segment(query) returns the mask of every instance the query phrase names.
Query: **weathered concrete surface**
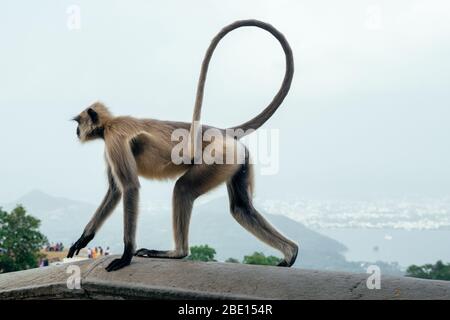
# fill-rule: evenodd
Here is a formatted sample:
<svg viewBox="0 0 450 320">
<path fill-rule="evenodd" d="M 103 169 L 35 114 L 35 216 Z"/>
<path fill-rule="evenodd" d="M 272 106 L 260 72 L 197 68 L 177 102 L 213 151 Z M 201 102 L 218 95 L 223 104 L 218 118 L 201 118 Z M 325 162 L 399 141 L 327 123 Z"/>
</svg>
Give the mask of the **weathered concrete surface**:
<svg viewBox="0 0 450 320">
<path fill-rule="evenodd" d="M 81 271 L 81 290 L 71 290 L 67 288 L 67 279 L 72 274 L 66 273 L 67 267 L 72 264 L 30 270 L 0 275 L 0 299 L 125 299 L 276 299 L 450 299 L 450 282 L 388 277 L 381 277 L 381 289 L 369 290 L 366 285 L 368 274 L 358 274 L 318 271 L 286 268 L 223 263 L 205 263 L 182 260 L 171 260 L 135 258 L 130 266 L 115 272 L 107 273 L 104 269 L 115 256 L 110 256 L 95 261 L 91 260 L 72 263 L 79 266 Z"/>
</svg>

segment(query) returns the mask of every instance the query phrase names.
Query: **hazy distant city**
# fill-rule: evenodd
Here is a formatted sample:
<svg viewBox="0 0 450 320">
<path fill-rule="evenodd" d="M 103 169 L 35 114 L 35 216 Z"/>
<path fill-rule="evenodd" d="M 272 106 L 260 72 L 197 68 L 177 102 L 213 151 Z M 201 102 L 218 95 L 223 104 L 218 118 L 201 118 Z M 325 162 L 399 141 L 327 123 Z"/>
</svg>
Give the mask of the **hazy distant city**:
<svg viewBox="0 0 450 320">
<path fill-rule="evenodd" d="M 274 214 L 282 214 L 302 223 L 308 227 L 317 229 L 334 228 L 387 228 L 411 230 L 430 230 L 450 227 L 450 199 L 447 197 L 434 199 L 426 198 L 368 201 L 322 201 L 306 200 L 288 201 L 266 200 L 259 201 L 261 206 L 268 212 Z"/>
</svg>

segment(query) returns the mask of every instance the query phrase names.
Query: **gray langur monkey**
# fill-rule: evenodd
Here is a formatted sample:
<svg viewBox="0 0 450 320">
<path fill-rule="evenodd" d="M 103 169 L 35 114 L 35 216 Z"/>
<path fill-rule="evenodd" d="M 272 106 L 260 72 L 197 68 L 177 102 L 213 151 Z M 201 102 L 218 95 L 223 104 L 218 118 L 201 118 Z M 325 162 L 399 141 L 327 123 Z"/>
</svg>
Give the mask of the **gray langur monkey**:
<svg viewBox="0 0 450 320">
<path fill-rule="evenodd" d="M 133 256 L 177 259 L 186 257 L 189 253 L 188 232 L 192 208 L 195 199 L 223 183 L 227 184 L 231 214 L 242 226 L 262 241 L 283 253 L 284 257 L 279 266 L 293 266 L 298 252 L 298 245 L 281 234 L 254 208 L 252 201 L 253 179 L 253 170 L 249 160 L 248 150 L 239 141 L 239 137 L 228 135 L 229 129 L 242 129 L 243 135 L 259 128 L 273 115 L 288 93 L 293 78 L 294 68 L 292 51 L 285 37 L 271 25 L 257 20 L 241 20 L 233 23 L 222 29 L 211 42 L 203 61 L 199 79 L 192 123 L 133 118 L 128 116 L 113 116 L 101 102 L 94 103 L 73 119 L 78 123 L 77 136 L 81 142 L 103 139 L 105 143 L 105 156 L 109 186 L 106 195 L 79 239 L 71 247 L 67 257 L 75 256 L 90 242 L 121 199 L 123 200 L 124 220 L 124 251 L 122 257 L 114 260 L 106 267 L 106 271 L 114 271 L 129 265 Z M 286 60 L 286 71 L 281 87 L 269 105 L 256 117 L 238 126 L 227 129 L 218 129 L 223 136 L 223 145 L 216 147 L 216 157 L 225 155 L 225 145 L 239 144 L 245 152 L 243 163 L 222 164 L 188 163 L 175 164 L 170 156 L 176 143 L 170 138 L 175 129 L 183 129 L 189 131 L 190 141 L 194 141 L 198 136 L 198 130 L 194 130 L 196 124 L 200 119 L 204 88 L 209 62 L 218 43 L 226 34 L 235 29 L 248 26 L 259 27 L 271 33 L 280 43 L 284 51 Z M 175 246 L 173 250 L 164 251 L 144 249 L 136 250 L 135 241 L 140 186 L 138 176 L 153 179 L 177 178 L 173 193 L 173 230 Z M 187 156 L 193 160 L 191 148 Z M 202 129 L 212 128 L 208 126 L 201 126 Z M 201 148 L 205 147 L 202 141 Z"/>
</svg>

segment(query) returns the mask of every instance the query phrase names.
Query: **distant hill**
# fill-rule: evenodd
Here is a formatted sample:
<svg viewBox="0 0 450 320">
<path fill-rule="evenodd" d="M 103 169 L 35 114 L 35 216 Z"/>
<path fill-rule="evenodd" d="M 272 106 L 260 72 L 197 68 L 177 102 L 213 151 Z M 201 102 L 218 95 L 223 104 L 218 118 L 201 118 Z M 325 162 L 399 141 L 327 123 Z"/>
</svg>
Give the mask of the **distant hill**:
<svg viewBox="0 0 450 320">
<path fill-rule="evenodd" d="M 41 220 L 41 230 L 48 238 L 50 242 L 62 242 L 67 245 L 74 241 L 73 236 L 75 230 L 82 231 L 82 226 L 86 224 L 94 211 L 96 207 L 91 204 L 83 202 L 59 197 L 55 197 L 38 190 L 33 190 L 15 201 L 4 206 L 5 209 L 10 210 L 14 208 L 17 204 L 23 205 L 29 213 Z"/>
<path fill-rule="evenodd" d="M 223 260 L 232 257 L 242 260 L 243 256 L 259 251 L 281 257 L 280 253 L 261 242 L 237 223 L 229 212 L 228 198 L 220 198 L 207 203 L 194 209 L 191 225 L 190 239 L 192 244 L 196 244 L 207 243 L 216 248 L 218 260 Z M 300 223 L 281 215 L 274 215 L 261 212 L 268 221 L 272 223 L 275 227 L 288 237 L 298 243 L 300 247 L 299 256 L 295 266 L 301 266 L 307 268 L 315 268 L 326 269 L 334 267 L 338 264 L 345 263 L 342 253 L 346 250 L 345 246 L 334 240 L 309 229 Z"/>
<path fill-rule="evenodd" d="M 39 190 L 35 189 L 26 194 L 17 200 L 16 200 L 14 204 L 26 204 L 31 210 L 41 211 L 41 214 L 47 214 L 52 215 L 53 212 L 58 210 L 62 208 L 77 207 L 92 207 L 92 205 L 84 202 L 73 200 L 61 197 L 55 197 L 47 194 Z"/>
<path fill-rule="evenodd" d="M 217 253 L 216 257 L 219 261 L 223 261 L 230 257 L 242 260 L 244 256 L 257 251 L 281 257 L 280 253 L 261 242 L 238 224 L 229 212 L 228 198 L 223 197 L 194 207 L 190 230 L 190 245 L 208 244 L 216 249 Z M 28 212 L 41 220 L 41 230 L 48 238 L 50 242 L 62 242 L 67 246 L 78 239 L 95 210 L 96 206 L 89 203 L 58 197 L 54 197 L 38 190 L 34 190 L 12 203 L 5 205 L 5 209 L 11 210 L 16 204 L 23 204 Z M 274 215 L 261 212 L 275 227 L 300 245 L 299 255 L 295 266 L 303 268 L 364 272 L 359 262 L 348 262 L 343 255 L 346 249 L 344 245 L 330 238 L 312 230 L 300 223 L 281 215 Z M 171 212 L 167 209 L 148 210 L 141 209 L 139 220 L 138 235 L 138 248 L 143 247 L 154 249 L 172 249 L 172 233 Z M 114 254 L 122 251 L 123 215 L 120 207 L 112 215 L 89 246 L 109 246 Z"/>
</svg>

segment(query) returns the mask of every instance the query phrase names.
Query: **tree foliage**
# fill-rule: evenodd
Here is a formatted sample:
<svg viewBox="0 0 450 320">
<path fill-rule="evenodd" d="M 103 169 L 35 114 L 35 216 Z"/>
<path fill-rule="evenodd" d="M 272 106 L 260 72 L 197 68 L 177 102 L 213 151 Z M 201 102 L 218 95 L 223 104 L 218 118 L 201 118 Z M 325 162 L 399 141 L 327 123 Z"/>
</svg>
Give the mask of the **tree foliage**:
<svg viewBox="0 0 450 320">
<path fill-rule="evenodd" d="M 277 265 L 281 260 L 280 258 L 273 256 L 267 256 L 267 257 L 261 252 L 254 252 L 253 254 L 248 256 L 244 256 L 244 258 L 243 263 L 247 264 L 260 265 Z"/>
<path fill-rule="evenodd" d="M 212 261 L 216 261 L 214 258 L 216 253 L 215 249 L 206 245 L 194 246 L 189 249 L 191 253 L 187 259 L 190 260 L 201 261 L 205 262 Z M 255 252 L 251 255 L 245 256 L 242 263 L 246 264 L 261 265 L 277 265 L 281 260 L 280 258 L 273 256 L 266 256 L 261 252 Z M 241 263 L 238 259 L 233 258 L 229 258 L 224 262 L 233 263 Z"/>
<path fill-rule="evenodd" d="M 189 260 L 202 261 L 206 262 L 211 261 L 215 261 L 214 257 L 216 253 L 215 249 L 210 247 L 207 245 L 202 245 L 198 246 L 192 246 L 190 249 L 191 254 L 189 255 L 187 259 Z"/>
<path fill-rule="evenodd" d="M 6 272 L 17 271 L 37 267 L 38 263 L 39 251 L 47 241 L 46 237 L 39 232 L 40 221 L 32 216 L 27 215 L 25 208 L 19 205 L 9 213 L 0 209 L 0 272 Z"/>
<path fill-rule="evenodd" d="M 410 277 L 438 280 L 450 280 L 450 264 L 445 264 L 440 260 L 433 264 L 427 264 L 420 266 L 412 265 L 407 268 L 406 275 Z"/>
</svg>

